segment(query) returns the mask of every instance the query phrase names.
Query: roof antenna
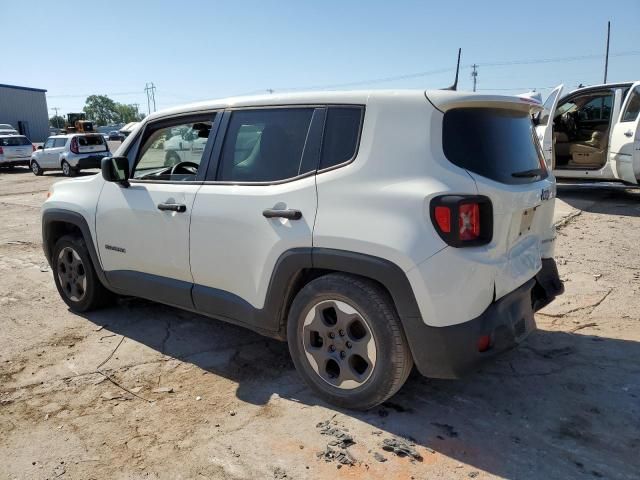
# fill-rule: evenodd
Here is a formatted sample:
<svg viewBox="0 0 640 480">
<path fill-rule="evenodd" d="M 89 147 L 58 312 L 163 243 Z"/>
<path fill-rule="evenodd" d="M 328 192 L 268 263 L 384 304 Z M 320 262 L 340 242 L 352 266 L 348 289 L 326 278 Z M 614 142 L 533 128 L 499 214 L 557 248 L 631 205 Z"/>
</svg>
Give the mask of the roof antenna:
<svg viewBox="0 0 640 480">
<path fill-rule="evenodd" d="M 459 48 L 457 62 L 455 79 L 453 84 L 449 87 L 444 89 L 445 90 L 449 90 L 456 91 L 457 89 L 459 73 L 461 54 L 461 48 Z"/>
</svg>

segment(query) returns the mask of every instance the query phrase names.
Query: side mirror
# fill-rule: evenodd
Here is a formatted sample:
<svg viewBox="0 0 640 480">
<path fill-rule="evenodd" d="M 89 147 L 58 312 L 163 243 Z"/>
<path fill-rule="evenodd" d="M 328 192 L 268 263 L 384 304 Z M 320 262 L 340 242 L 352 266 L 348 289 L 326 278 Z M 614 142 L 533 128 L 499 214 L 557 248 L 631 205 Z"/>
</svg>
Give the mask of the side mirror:
<svg viewBox="0 0 640 480">
<path fill-rule="evenodd" d="M 110 182 L 120 183 L 123 187 L 129 187 L 129 165 L 128 158 L 120 156 L 121 157 L 107 157 L 102 159 L 101 164 L 102 177 L 107 181 Z"/>
<path fill-rule="evenodd" d="M 44 146 L 43 145 L 39 145 L 37 148 L 37 150 L 43 150 L 44 148 Z"/>
</svg>

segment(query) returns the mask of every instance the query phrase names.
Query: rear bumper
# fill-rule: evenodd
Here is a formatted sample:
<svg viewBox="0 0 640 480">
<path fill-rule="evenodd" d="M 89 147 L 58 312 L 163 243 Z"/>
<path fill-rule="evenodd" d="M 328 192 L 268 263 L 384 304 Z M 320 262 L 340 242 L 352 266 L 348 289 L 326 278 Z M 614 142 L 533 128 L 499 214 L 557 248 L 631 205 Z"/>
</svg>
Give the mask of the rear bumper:
<svg viewBox="0 0 640 480">
<path fill-rule="evenodd" d="M 108 154 L 94 155 L 90 155 L 85 157 L 77 158 L 70 157 L 68 160 L 70 165 L 74 168 L 79 169 L 97 169 L 101 168 L 101 163 L 102 159 L 106 157 L 111 155 L 109 152 Z"/>
<path fill-rule="evenodd" d="M 18 159 L 8 159 L 0 160 L 0 166 L 28 166 L 30 163 L 30 158 L 20 158 Z"/>
<path fill-rule="evenodd" d="M 491 303 L 487 309 L 477 317 L 467 322 L 445 327 L 432 327 L 425 324 L 419 325 L 415 322 L 404 323 L 416 366 L 423 375 L 436 378 L 458 378 L 484 361 L 520 343 L 536 328 L 534 316 L 534 312 L 551 301 L 564 291 L 554 259 L 543 259 L 541 271 L 533 278 L 520 287 L 496 301 Z M 488 351 L 480 352 L 478 346 L 479 338 L 487 335 L 492 339 Z"/>
</svg>

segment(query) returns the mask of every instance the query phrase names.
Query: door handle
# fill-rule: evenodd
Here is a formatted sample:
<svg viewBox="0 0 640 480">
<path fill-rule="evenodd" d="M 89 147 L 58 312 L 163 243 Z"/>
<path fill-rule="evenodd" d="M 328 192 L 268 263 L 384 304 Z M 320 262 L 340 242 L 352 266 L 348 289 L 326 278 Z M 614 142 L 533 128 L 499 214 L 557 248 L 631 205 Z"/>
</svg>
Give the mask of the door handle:
<svg viewBox="0 0 640 480">
<path fill-rule="evenodd" d="M 186 205 L 182 204 L 165 203 L 161 203 L 157 205 L 157 208 L 162 211 L 172 211 L 180 213 L 184 213 L 186 210 Z"/>
<path fill-rule="evenodd" d="M 631 130 L 627 130 L 629 131 L 624 132 L 624 135 L 627 137 L 632 137 L 633 135 L 633 131 Z"/>
<path fill-rule="evenodd" d="M 298 220 L 302 218 L 302 212 L 298 210 L 292 209 L 281 210 L 275 209 L 265 209 L 263 212 L 263 216 L 267 218 L 283 218 L 291 220 Z"/>
</svg>

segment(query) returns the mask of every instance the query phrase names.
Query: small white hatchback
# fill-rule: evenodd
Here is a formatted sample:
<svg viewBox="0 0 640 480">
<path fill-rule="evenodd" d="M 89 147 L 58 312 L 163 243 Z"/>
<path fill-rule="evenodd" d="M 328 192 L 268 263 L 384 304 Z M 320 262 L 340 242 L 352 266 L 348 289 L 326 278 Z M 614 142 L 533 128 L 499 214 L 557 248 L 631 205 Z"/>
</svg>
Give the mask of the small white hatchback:
<svg viewBox="0 0 640 480">
<path fill-rule="evenodd" d="M 30 167 L 35 175 L 42 175 L 45 170 L 62 170 L 63 174 L 69 177 L 74 176 L 82 169 L 100 168 L 102 159 L 111 155 L 106 139 L 100 134 L 68 134 L 50 136 L 43 145 L 38 147 L 31 156 Z"/>
</svg>

